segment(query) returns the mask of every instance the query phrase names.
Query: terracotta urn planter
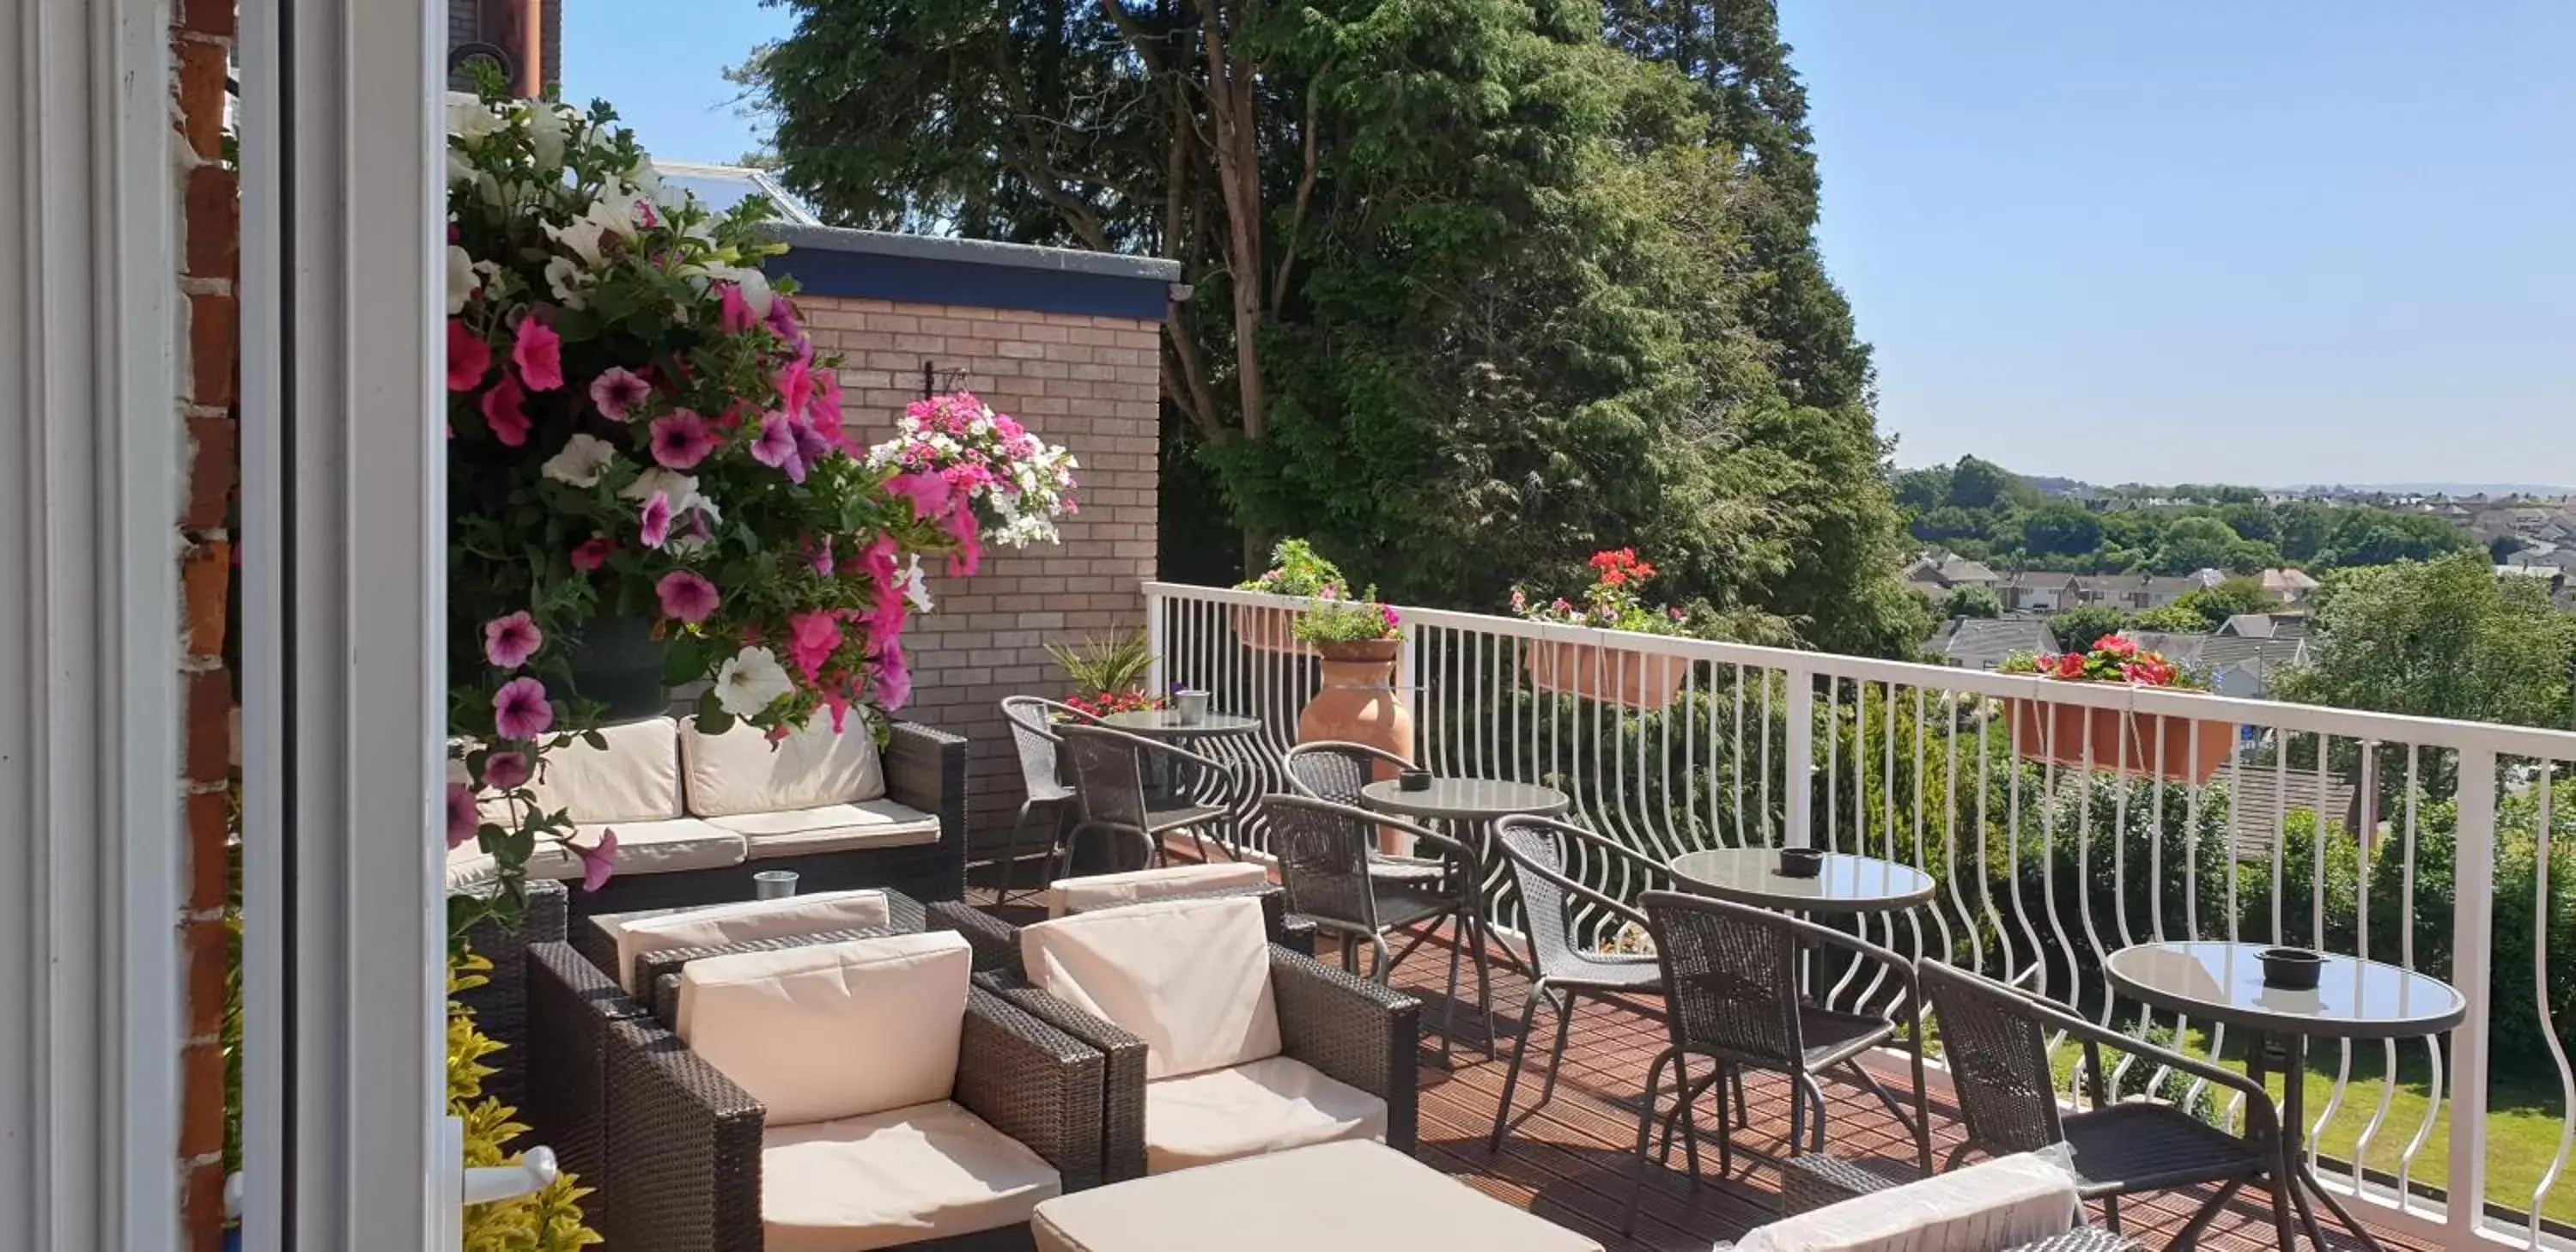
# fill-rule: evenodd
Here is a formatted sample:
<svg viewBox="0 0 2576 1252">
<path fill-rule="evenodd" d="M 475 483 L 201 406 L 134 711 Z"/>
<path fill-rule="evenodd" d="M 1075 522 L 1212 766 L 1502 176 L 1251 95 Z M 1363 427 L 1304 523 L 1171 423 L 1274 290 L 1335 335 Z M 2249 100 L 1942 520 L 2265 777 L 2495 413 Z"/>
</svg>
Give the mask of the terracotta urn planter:
<svg viewBox="0 0 2576 1252">
<path fill-rule="evenodd" d="M 1301 712 L 1297 723 L 1300 743 L 1334 741 L 1369 745 L 1413 761 L 1414 727 L 1410 711 L 1394 686 L 1395 666 L 1402 644 L 1400 639 L 1317 644 L 1323 686 Z M 1381 852 L 1401 852 L 1402 836 L 1381 830 Z M 1375 770 L 1376 780 L 1393 780 L 1400 772 L 1396 766 L 1380 763 Z"/>
<path fill-rule="evenodd" d="M 1289 654 L 1309 653 L 1313 649 L 1293 636 L 1298 613 L 1291 609 L 1265 606 L 1237 605 L 1231 611 L 1232 627 L 1237 638 L 1245 647 L 1258 651 Z"/>
<path fill-rule="evenodd" d="M 2239 730 L 2235 723 L 2021 699 L 2006 700 L 2015 754 L 2030 761 L 2083 768 L 2089 747 L 2092 768 L 2205 786 L 2232 755 Z M 2177 694 L 2205 694 L 2188 688 L 2168 688 Z"/>
<path fill-rule="evenodd" d="M 1532 684 L 1542 690 L 1642 711 L 1667 709 L 1678 695 L 1691 663 L 1680 657 L 1630 652 L 1600 645 L 1541 641 L 1532 643 L 1527 650 L 1527 666 Z"/>
</svg>

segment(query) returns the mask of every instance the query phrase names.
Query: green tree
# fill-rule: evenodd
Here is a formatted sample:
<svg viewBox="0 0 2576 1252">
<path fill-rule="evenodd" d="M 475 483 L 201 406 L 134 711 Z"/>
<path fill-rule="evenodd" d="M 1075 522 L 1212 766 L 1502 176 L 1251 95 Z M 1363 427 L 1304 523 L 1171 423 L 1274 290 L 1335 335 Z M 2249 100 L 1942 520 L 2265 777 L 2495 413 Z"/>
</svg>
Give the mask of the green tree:
<svg viewBox="0 0 2576 1252">
<path fill-rule="evenodd" d="M 2101 545 L 2104 530 L 2098 516 L 2078 503 L 2064 500 L 2043 502 L 2020 516 L 2020 530 L 2023 546 L 2035 556 L 2076 556 L 2092 552 Z"/>
<path fill-rule="evenodd" d="M 2204 633 L 2210 629 L 2209 623 L 2198 609 L 2178 601 L 2149 609 L 2134 618 L 2135 628 L 2142 630 L 2172 633 Z"/>
<path fill-rule="evenodd" d="M 1943 615 L 1950 618 L 1999 619 L 2003 614 L 2003 607 L 2000 597 L 1991 588 L 1975 585 L 1965 585 L 1954 589 L 1944 602 Z"/>
<path fill-rule="evenodd" d="M 2244 541 L 2237 533 L 2216 517 L 2191 516 L 2178 519 L 2165 529 L 2155 549 L 2152 566 L 2155 573 L 2170 576 L 2188 574 L 2204 568 L 2227 568 Z"/>
<path fill-rule="evenodd" d="M 2337 523 L 2330 543 L 2337 563 L 2346 566 L 2379 566 L 2404 561 L 2426 561 L 2476 546 L 2464 532 L 2442 519 L 2426 515 L 2402 514 L 2371 508 L 2347 509 Z"/>
<path fill-rule="evenodd" d="M 2199 617 L 2206 628 L 2214 629 L 2234 615 L 2266 612 L 2276 606 L 2257 579 L 2241 576 L 2228 578 L 2215 587 L 2190 592 L 2179 598 L 2173 606 L 2189 610 Z"/>
<path fill-rule="evenodd" d="M 2091 644 L 2106 636 L 2114 635 L 2130 625 L 2129 615 L 2118 607 L 2107 604 L 2090 604 L 2073 607 L 2048 618 L 2048 628 L 2063 650 L 2089 649 Z"/>
<path fill-rule="evenodd" d="M 1893 480 L 1897 503 L 1911 515 L 1919 517 L 1945 505 L 1949 499 L 1951 470 L 1946 466 L 1934 466 L 1899 472 Z"/>
<path fill-rule="evenodd" d="M 2484 552 L 2468 552 L 2433 561 L 2335 571 L 2317 591 L 2310 614 L 2309 665 L 2283 675 L 2271 688 L 2281 698 L 2316 704 L 2431 717 L 2554 727 L 2569 725 L 2569 660 L 2576 657 L 2576 618 L 2555 611 L 2546 590 L 2522 579 L 2497 579 Z"/>
<path fill-rule="evenodd" d="M 2256 502 L 2239 502 L 2222 505 L 2216 515 L 2238 534 L 2249 540 L 2261 542 L 2277 542 L 2280 535 L 2278 518 L 2270 507 Z"/>
<path fill-rule="evenodd" d="M 2035 493 L 2010 472 L 1995 464 L 1965 455 L 1952 470 L 1949 502 L 1957 507 L 1973 510 L 1994 509 L 2014 502 L 2017 494 L 2035 497 Z"/>
<path fill-rule="evenodd" d="M 2330 541 L 2336 521 L 2335 509 L 2318 501 L 2298 500 L 2281 506 L 2277 520 L 2277 541 L 2286 560 L 2303 563 L 2314 561 Z"/>
</svg>

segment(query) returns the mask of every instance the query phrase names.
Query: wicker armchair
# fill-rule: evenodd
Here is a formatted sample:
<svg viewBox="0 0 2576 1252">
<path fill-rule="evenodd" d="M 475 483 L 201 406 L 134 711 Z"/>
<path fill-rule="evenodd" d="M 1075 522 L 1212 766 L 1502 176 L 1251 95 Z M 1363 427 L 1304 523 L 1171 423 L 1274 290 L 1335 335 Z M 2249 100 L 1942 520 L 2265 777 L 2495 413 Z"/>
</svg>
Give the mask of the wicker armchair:
<svg viewBox="0 0 2576 1252">
<path fill-rule="evenodd" d="M 1511 1059 L 1488 1148 L 1498 1149 L 1505 1134 L 1531 1034 L 1542 1004 L 1557 1015 L 1557 1029 L 1545 1081 L 1534 1111 L 1551 1099 L 1579 1000 L 1587 994 L 1606 1002 L 1619 993 L 1661 996 L 1662 971 L 1654 957 L 1609 955 L 1578 946 L 1570 936 L 1576 909 L 1586 909 L 1648 929 L 1648 919 L 1637 910 L 1572 877 L 1568 869 L 1610 865 L 1644 885 L 1662 888 L 1671 880 L 1664 866 L 1627 847 L 1570 823 L 1536 816 L 1509 816 L 1496 823 L 1494 838 L 1523 906 L 1523 924 L 1535 969 L 1522 1013 L 1523 1027 Z"/>
<path fill-rule="evenodd" d="M 1666 988 L 1669 1045 L 1650 1064 L 1637 1141 L 1637 1186 L 1631 1193 L 1622 1233 L 1632 1232 L 1664 1067 L 1673 1066 L 1679 1102 L 1667 1124 L 1667 1143 L 1678 1120 L 1692 1175 L 1697 1176 L 1696 1132 L 1690 1110 L 1701 1090 L 1718 1089 L 1720 1173 L 1731 1172 L 1732 1134 L 1725 1124 L 1730 1072 L 1747 1069 L 1782 1073 L 1792 1084 L 1791 1154 L 1823 1150 L 1826 1103 L 1816 1076 L 1842 1069 L 1880 1099 L 1914 1139 L 1924 1171 L 1930 1166 L 1920 1007 L 1912 964 L 1894 952 L 1824 926 L 1770 911 L 1691 894 L 1649 890 L 1641 897 Z M 1838 948 L 1883 969 L 1899 994 L 1884 1012 L 1854 1014 L 1804 1002 L 1795 994 L 1801 950 L 1808 946 Z M 1911 1053 L 1914 1112 L 1911 1116 L 1859 1063 L 1861 1057 L 1884 1044 Z M 1694 1085 L 1687 1075 L 1690 1057 L 1707 1058 L 1715 1070 Z"/>
<path fill-rule="evenodd" d="M 561 883 L 539 880 L 527 883 L 522 912 L 513 924 L 488 916 L 468 928 L 466 948 L 491 963 L 481 985 L 455 994 L 451 999 L 471 1011 L 481 1032 L 504 1048 L 486 1060 L 495 1071 L 484 1079 L 483 1092 L 510 1106 L 525 1109 L 530 1061 L 526 948 L 533 943 L 564 941 L 567 933 L 566 890 Z"/>
<path fill-rule="evenodd" d="M 1058 752 L 1063 741 L 1053 728 L 1059 723 L 1091 725 L 1097 720 L 1070 705 L 1033 696 L 1010 696 L 999 702 L 1002 713 L 1010 728 L 1025 794 L 1002 851 L 1003 871 L 997 905 L 1010 903 L 1012 881 L 1018 863 L 1026 854 L 1021 850 L 1022 832 L 1041 814 L 1045 820 L 1039 888 L 1043 889 L 1052 879 L 1067 816 L 1074 812 L 1075 791 L 1061 781 Z"/>
<path fill-rule="evenodd" d="M 1056 869 L 1057 877 L 1068 875 L 1077 845 L 1085 835 L 1100 835 L 1138 847 L 1141 865 L 1160 862 L 1165 834 L 1187 832 L 1206 859 L 1205 827 L 1230 825 L 1249 787 L 1244 769 L 1174 745 L 1096 725 L 1059 726 L 1063 758 L 1072 772 L 1078 820 L 1067 838 Z M 1167 767 L 1190 767 L 1204 772 L 1197 801 L 1166 808 L 1150 808 L 1144 784 L 1144 760 L 1157 759 Z M 1218 841 L 1236 859 L 1242 858 L 1221 833 Z"/>
<path fill-rule="evenodd" d="M 664 999 L 664 1015 L 616 1018 L 605 1022 L 608 1102 L 606 1164 L 599 1191 L 584 1205 L 593 1226 L 610 1246 L 629 1252 L 721 1252 L 762 1246 L 764 1107 L 689 1047 L 669 1027 L 670 1000 Z M 1067 1193 L 1100 1184 L 1101 1055 L 979 987 L 969 991 L 951 1100 L 1053 1166 Z M 906 1245 L 941 1249 L 1027 1248 L 1030 1238 L 1024 1225 Z"/>
<path fill-rule="evenodd" d="M 2178 1236 L 2174 1247 L 2189 1247 L 2225 1202 L 2251 1180 L 2268 1184 L 2280 1246 L 2294 1246 L 2287 1164 L 2272 1098 L 2259 1083 L 2222 1067 L 2120 1034 L 2023 990 L 1928 959 L 1920 966 L 1920 981 L 1936 1018 L 1967 1137 L 1952 1162 L 1971 1149 L 1997 1154 L 2038 1150 L 2062 1143 L 2082 1197 L 2103 1201 L 2106 1225 L 2119 1230 L 2118 1195 L 2220 1183 Z M 2241 1094 L 2247 1133 L 2237 1136 L 2165 1103 L 2110 1100 L 2101 1052 L 2105 1048 Z M 2087 1109 L 2069 1112 L 2060 1105 L 2047 1050 L 2053 1033 L 2081 1044 Z"/>
<path fill-rule="evenodd" d="M 973 906 L 954 901 L 926 905 L 923 924 L 926 928 L 956 931 L 965 937 L 973 948 L 977 973 L 1000 973 L 1013 978 L 1024 977 L 1019 936 L 1021 928 Z M 1284 889 L 1274 885 L 1251 890 L 1222 890 L 1167 896 L 1159 898 L 1214 898 L 1235 895 L 1249 895 L 1261 904 L 1270 940 L 1306 956 L 1313 953 L 1315 926 L 1311 919 L 1288 914 Z"/>
</svg>

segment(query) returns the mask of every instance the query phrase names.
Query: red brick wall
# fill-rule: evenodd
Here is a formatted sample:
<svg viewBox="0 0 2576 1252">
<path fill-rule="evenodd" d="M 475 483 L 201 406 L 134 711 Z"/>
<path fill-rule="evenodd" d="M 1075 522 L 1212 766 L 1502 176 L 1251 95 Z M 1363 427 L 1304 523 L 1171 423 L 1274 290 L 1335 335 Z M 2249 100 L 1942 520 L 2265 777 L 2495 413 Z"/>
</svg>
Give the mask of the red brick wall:
<svg viewBox="0 0 2576 1252">
<path fill-rule="evenodd" d="M 179 0 L 173 22 L 174 117 L 180 137 L 176 176 L 184 353 L 175 418 L 184 425 L 185 502 L 176 523 L 182 608 L 183 776 L 187 878 L 180 928 L 185 1000 L 179 1208 L 188 1247 L 211 1250 L 221 1244 L 223 1065 L 217 1034 L 229 954 L 222 911 L 227 899 L 226 790 L 232 756 L 233 700 L 223 657 L 232 550 L 226 517 L 238 471 L 236 388 L 238 319 L 234 291 L 239 241 L 237 176 L 221 160 L 227 69 L 235 28 L 234 0 Z"/>
<path fill-rule="evenodd" d="M 823 350 L 842 354 L 845 427 L 863 443 L 883 440 L 905 404 L 921 396 L 923 362 L 929 361 L 941 389 L 968 388 L 1049 441 L 1069 446 L 1079 463 L 1079 515 L 1063 522 L 1061 546 L 990 552 L 973 580 L 933 579 L 936 611 L 918 624 L 911 639 L 916 697 L 908 716 L 969 738 L 972 827 L 980 850 L 998 849 L 1022 797 L 1017 764 L 996 702 L 1011 694 L 1063 695 L 1065 687 L 1042 645 L 1143 628 L 1141 581 L 1155 574 L 1159 322 L 821 297 L 800 298 L 805 323 Z"/>
</svg>

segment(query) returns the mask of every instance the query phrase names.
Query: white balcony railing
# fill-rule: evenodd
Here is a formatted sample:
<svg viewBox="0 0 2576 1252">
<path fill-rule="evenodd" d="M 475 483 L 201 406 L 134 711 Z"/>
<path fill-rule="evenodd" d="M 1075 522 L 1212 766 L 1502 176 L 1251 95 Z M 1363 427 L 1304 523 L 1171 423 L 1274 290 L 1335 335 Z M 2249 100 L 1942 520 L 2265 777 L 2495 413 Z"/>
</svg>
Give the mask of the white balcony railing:
<svg viewBox="0 0 2576 1252">
<path fill-rule="evenodd" d="M 1407 633 L 1395 681 L 1414 717 L 1417 761 L 1439 773 L 1544 782 L 1570 794 L 1578 819 L 1658 858 L 1710 846 L 1807 845 L 1909 861 L 1941 880 L 1935 901 L 1909 913 L 1856 923 L 1870 940 L 2002 974 L 2040 966 L 2044 989 L 2104 1022 L 2213 1056 L 2229 1048 L 2226 1029 L 2111 1000 L 2097 973 L 2108 952 L 2152 939 L 2229 938 L 2362 953 L 2448 980 L 2467 996 L 2468 1018 L 2445 1039 L 2311 1045 L 2308 1141 L 2320 1174 L 2363 1200 L 2363 1216 L 2464 1247 L 2481 1240 L 2534 1245 L 2576 1233 L 2576 1187 L 2562 1185 L 2576 1140 L 2576 1080 L 2564 1032 L 2576 985 L 2576 734 L 2100 685 L 1545 624 L 1498 616 L 1400 607 Z M 1148 582 L 1148 622 L 1160 683 L 1209 690 L 1217 710 L 1259 718 L 1264 729 L 1237 749 L 1281 791 L 1276 762 L 1320 680 L 1315 659 L 1235 628 L 1242 610 L 1299 613 L 1308 602 L 1231 590 Z M 1588 691 L 1614 691 L 1638 677 L 1672 682 L 1673 699 L 1636 709 L 1542 688 L 1564 664 L 1590 670 Z M 2238 1115 L 2169 1074 L 2124 1073 L 2120 1085 Z M 1882 993 L 1865 974 L 1827 970 L 1818 992 L 1845 1003 Z M 2237 726 L 2236 734 L 2160 734 L 2157 717 Z M 1640 889 L 1606 867 L 1579 867 L 1613 894 Z M 1266 836 L 1256 816 L 1242 837 L 1258 853 Z"/>
</svg>

